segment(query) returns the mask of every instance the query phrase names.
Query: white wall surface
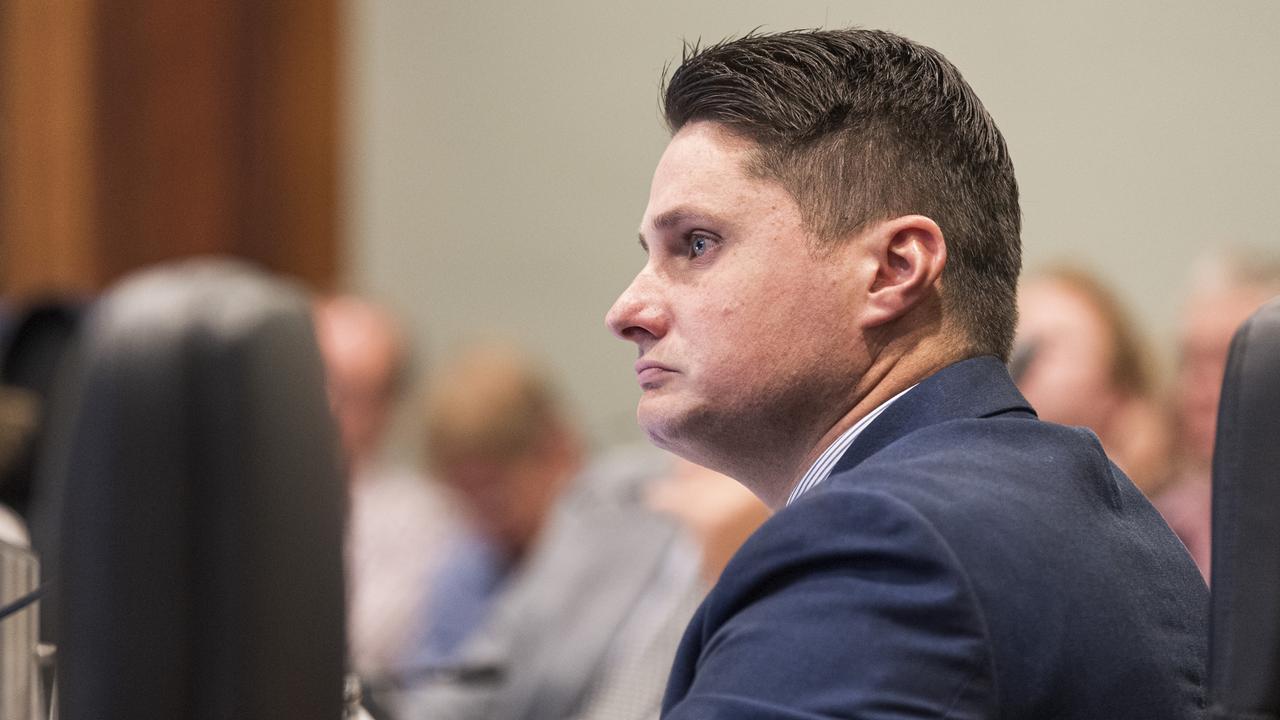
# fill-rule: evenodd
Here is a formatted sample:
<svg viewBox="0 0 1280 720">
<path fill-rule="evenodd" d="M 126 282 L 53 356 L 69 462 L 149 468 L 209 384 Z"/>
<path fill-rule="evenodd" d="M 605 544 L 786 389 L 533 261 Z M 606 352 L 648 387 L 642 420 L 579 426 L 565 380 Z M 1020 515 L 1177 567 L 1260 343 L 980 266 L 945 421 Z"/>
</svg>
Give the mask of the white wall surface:
<svg viewBox="0 0 1280 720">
<path fill-rule="evenodd" d="M 1022 192 L 1024 256 L 1027 270 L 1065 259 L 1095 270 L 1117 289 L 1168 357 L 1188 266 L 1203 249 L 1226 242 L 1280 251 L 1280 4 L 1269 0 L 1230 2 L 805 2 L 801 1 L 673 2 L 351 0 L 348 10 L 348 279 L 351 287 L 387 302 L 407 320 L 430 365 L 471 339 L 495 335 L 514 339 L 550 366 L 596 444 L 639 439 L 632 415 L 638 392 L 630 367 L 635 350 L 606 333 L 602 315 L 644 261 L 635 239 L 651 173 L 666 141 L 657 106 L 660 71 L 679 57 L 682 38 L 714 40 L 748 31 L 855 24 L 892 30 L 939 49 L 958 65 L 1008 138 Z"/>
</svg>

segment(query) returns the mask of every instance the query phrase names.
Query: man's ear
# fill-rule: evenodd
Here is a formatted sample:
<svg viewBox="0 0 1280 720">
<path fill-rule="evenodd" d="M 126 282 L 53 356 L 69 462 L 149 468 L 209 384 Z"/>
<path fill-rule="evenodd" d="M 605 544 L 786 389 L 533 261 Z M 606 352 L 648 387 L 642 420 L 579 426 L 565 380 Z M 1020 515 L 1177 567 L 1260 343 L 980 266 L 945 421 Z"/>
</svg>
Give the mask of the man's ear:
<svg viewBox="0 0 1280 720">
<path fill-rule="evenodd" d="M 903 316 L 923 300 L 936 292 L 947 257 L 946 243 L 941 230 L 933 220 L 923 215 L 907 215 L 888 220 L 871 226 L 863 240 L 863 246 L 868 253 L 875 270 L 863 315 L 866 328 L 882 325 Z"/>
</svg>

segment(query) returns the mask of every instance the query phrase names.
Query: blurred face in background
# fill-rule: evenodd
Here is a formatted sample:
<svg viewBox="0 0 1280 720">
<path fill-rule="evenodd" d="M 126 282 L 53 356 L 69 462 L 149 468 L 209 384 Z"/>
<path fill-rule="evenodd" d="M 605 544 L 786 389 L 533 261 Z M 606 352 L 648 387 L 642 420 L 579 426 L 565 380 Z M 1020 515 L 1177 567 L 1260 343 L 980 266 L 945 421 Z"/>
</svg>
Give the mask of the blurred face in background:
<svg viewBox="0 0 1280 720">
<path fill-rule="evenodd" d="M 507 557 L 518 560 L 531 546 L 548 517 L 558 496 L 578 467 L 578 453 L 572 439 L 552 428 L 544 438 L 523 454 L 513 457 L 476 456 L 455 458 L 438 468 L 439 478 L 455 495 L 476 529 L 502 550 Z"/>
<path fill-rule="evenodd" d="M 317 339 L 325 366 L 327 389 L 331 408 L 339 429 L 342 444 L 349 461 L 356 467 L 372 460 L 381 447 L 394 406 L 405 359 L 405 349 L 399 331 L 391 317 L 381 309 L 357 298 L 341 297 L 320 302 L 315 311 Z"/>
<path fill-rule="evenodd" d="M 394 349 L 370 346 L 361 351 L 350 353 L 336 359 L 330 366 L 328 389 L 330 403 L 337 421 L 343 446 L 350 457 L 357 461 L 367 460 L 377 452 L 386 429 L 393 405 L 394 397 L 392 378 L 395 372 Z"/>
<path fill-rule="evenodd" d="M 1031 358 L 1017 384 L 1042 419 L 1063 424 L 1089 427 L 1099 432 L 1124 399 L 1113 381 L 1112 367 L 1116 350 L 1107 325 L 1092 302 L 1081 292 L 1063 282 L 1050 278 L 1030 282 L 1019 293 L 1019 322 L 1017 334 L 1019 348 L 1030 348 Z"/>
<path fill-rule="evenodd" d="M 1097 434 L 1106 453 L 1145 493 L 1156 494 L 1169 479 L 1171 433 L 1167 409 L 1159 399 L 1146 345 L 1114 294 L 1089 273 L 1062 267 L 1025 284 L 1020 290 L 1020 315 L 1015 356 L 1026 358 L 1016 383 L 1043 420 L 1088 428 Z M 1010 364 L 1016 370 L 1020 362 Z"/>
<path fill-rule="evenodd" d="M 514 347 L 503 345 L 479 346 L 463 353 L 436 372 L 425 402 L 426 448 L 435 477 L 451 491 L 474 528 L 512 560 L 517 560 L 528 550 L 548 518 L 558 496 L 580 467 L 581 451 L 576 432 L 562 414 L 553 389 L 538 369 Z"/>
<path fill-rule="evenodd" d="M 1179 362 L 1175 391 L 1180 447 L 1188 463 L 1206 468 L 1212 460 L 1219 399 L 1231 341 L 1236 330 L 1253 312 L 1271 297 L 1271 293 L 1258 288 L 1223 288 L 1212 291 L 1203 291 L 1193 296 L 1184 313 L 1180 337 Z"/>
</svg>

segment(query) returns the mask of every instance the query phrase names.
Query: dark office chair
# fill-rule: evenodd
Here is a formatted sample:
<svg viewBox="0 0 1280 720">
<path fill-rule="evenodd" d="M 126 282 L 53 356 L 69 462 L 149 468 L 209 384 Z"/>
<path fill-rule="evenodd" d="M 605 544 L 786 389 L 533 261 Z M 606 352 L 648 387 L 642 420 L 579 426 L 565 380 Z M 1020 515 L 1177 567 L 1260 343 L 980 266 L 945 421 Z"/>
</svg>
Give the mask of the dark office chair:
<svg viewBox="0 0 1280 720">
<path fill-rule="evenodd" d="M 56 399 L 50 471 L 63 486 L 58 639 L 58 681 L 62 720 L 341 718 L 344 636 L 341 548 L 343 488 L 306 296 L 299 289 L 237 263 L 204 259 L 146 272 L 125 281 L 100 301 L 87 318 L 63 396 Z"/>
<path fill-rule="evenodd" d="M 1280 297 L 1260 309 L 1238 329 L 1231 346 L 1220 406 L 1213 466 L 1213 541 L 1209 696 L 1213 717 L 1222 720 L 1273 720 L 1280 717 Z"/>
</svg>

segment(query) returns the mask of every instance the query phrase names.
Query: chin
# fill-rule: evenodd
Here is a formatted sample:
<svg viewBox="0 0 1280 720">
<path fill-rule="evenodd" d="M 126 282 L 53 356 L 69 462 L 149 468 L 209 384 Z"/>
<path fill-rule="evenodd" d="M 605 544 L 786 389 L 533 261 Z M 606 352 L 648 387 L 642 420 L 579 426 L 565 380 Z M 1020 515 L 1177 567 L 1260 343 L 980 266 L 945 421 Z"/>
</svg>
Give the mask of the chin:
<svg viewBox="0 0 1280 720">
<path fill-rule="evenodd" d="M 675 453 L 671 443 L 661 434 L 655 430 L 646 427 L 644 429 L 651 445 L 662 450 Z"/>
<path fill-rule="evenodd" d="M 652 445 L 665 450 L 670 450 L 671 446 L 663 424 L 655 419 L 647 415 L 642 408 L 637 413 L 637 419 L 639 425 L 644 431 Z"/>
<path fill-rule="evenodd" d="M 640 427 L 644 430 L 652 444 L 659 448 L 679 454 L 676 449 L 683 434 L 680 429 L 686 424 L 681 421 L 682 414 L 671 407 L 670 398 L 650 397 L 642 397 L 637 409 L 637 420 Z"/>
<path fill-rule="evenodd" d="M 706 455 L 708 438 L 696 431 L 704 425 L 705 418 L 685 407 L 674 407 L 667 403 L 646 403 L 642 401 L 637 411 L 638 422 L 654 446 L 690 461 L 705 466 L 711 460 Z"/>
</svg>

